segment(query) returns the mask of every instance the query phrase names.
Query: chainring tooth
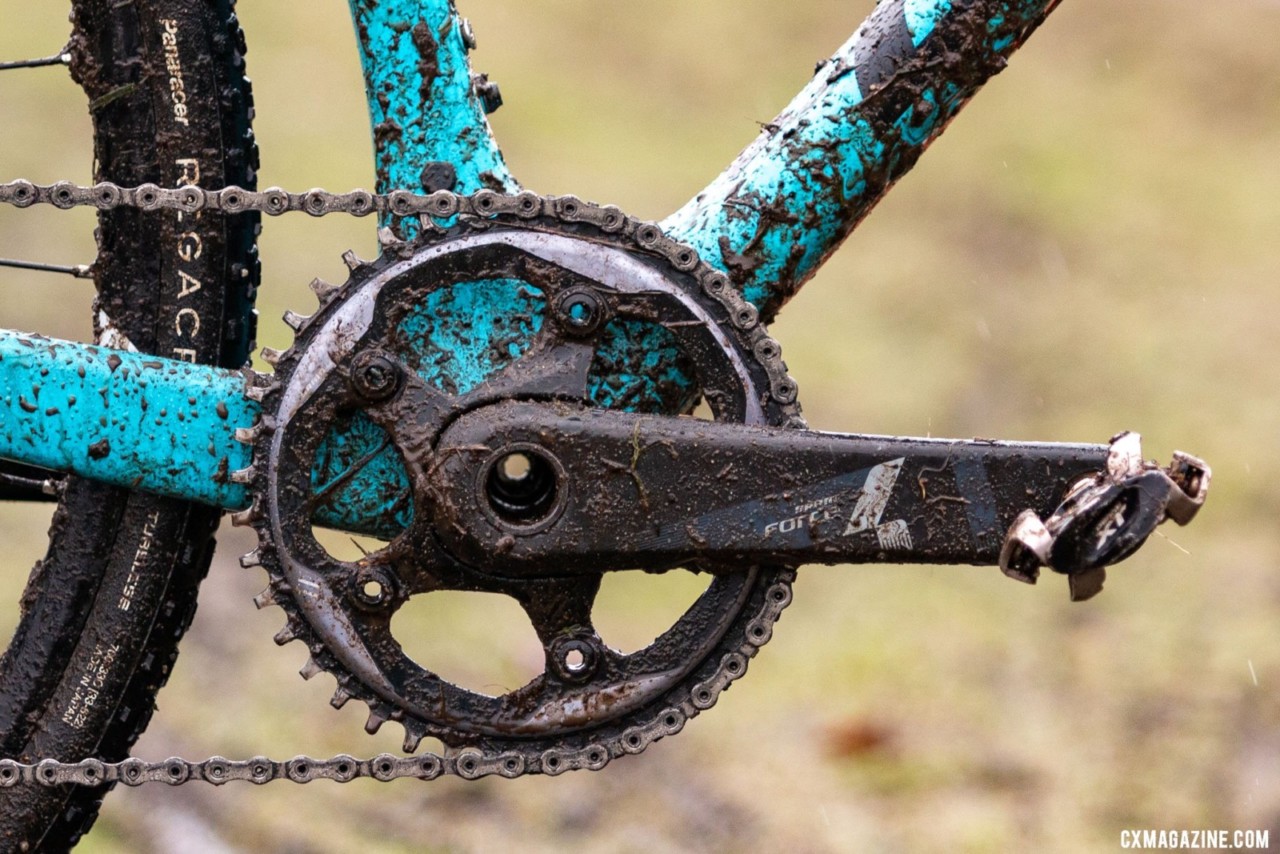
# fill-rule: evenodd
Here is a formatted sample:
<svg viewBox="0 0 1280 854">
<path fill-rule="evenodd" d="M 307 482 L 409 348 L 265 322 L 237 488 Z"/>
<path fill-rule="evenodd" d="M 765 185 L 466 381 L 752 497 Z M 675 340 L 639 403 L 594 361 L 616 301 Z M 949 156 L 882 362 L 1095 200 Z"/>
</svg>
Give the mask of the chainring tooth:
<svg viewBox="0 0 1280 854">
<path fill-rule="evenodd" d="M 374 733 L 389 719 L 403 724 L 405 753 L 413 753 L 428 736 L 440 739 L 448 747 L 441 769 L 469 779 L 492 775 L 509 777 L 529 773 L 557 774 L 567 770 L 601 768 L 617 756 L 642 752 L 652 742 L 680 731 L 688 719 L 713 705 L 721 693 L 746 672 L 748 661 L 771 636 L 773 624 L 790 599 L 794 570 L 782 567 L 765 568 L 748 583 L 755 585 L 712 648 L 669 690 L 635 710 L 599 725 L 538 737 L 487 735 L 420 718 L 352 673 L 308 619 L 286 574 L 272 522 L 274 510 L 258 502 L 238 515 L 238 523 L 253 525 L 259 536 L 258 547 L 241 560 L 247 566 L 263 566 L 271 577 L 269 588 L 255 599 L 257 606 L 278 605 L 287 613 L 286 625 L 276 637 L 277 644 L 301 640 L 311 653 L 301 673 L 307 679 L 324 670 L 338 680 L 330 704 L 339 709 L 353 697 L 368 705 L 367 732 Z M 310 283 L 320 308 L 310 316 L 286 312 L 286 323 L 297 333 L 293 345 L 281 352 L 262 352 L 276 373 L 250 385 L 249 396 L 262 402 L 264 412 L 272 413 L 237 438 L 254 446 L 254 463 L 237 476 L 251 484 L 254 494 L 275 502 L 273 473 L 276 431 L 287 429 L 287 417 L 277 426 L 274 418 L 318 331 L 368 284 L 397 263 L 470 232 L 500 228 L 548 231 L 608 244 L 667 268 L 666 279 L 682 283 L 682 293 L 725 319 L 716 322 L 765 375 L 756 394 L 770 424 L 803 426 L 793 381 L 787 376 L 779 345 L 767 335 L 754 308 L 746 303 L 724 275 L 699 259 L 692 248 L 666 237 L 657 226 L 631 219 L 612 206 L 603 207 L 571 197 L 543 198 L 524 193 L 518 196 L 484 195 L 484 212 L 477 210 L 477 197 L 449 196 L 450 208 L 458 213 L 457 224 L 448 229 L 427 229 L 411 243 L 381 234 L 382 255 L 366 262 L 349 252 L 342 257 L 350 272 L 346 282 L 339 286 L 317 279 Z M 425 199 L 439 206 L 441 192 Z M 375 767 L 370 776 L 383 779 Z"/>
</svg>

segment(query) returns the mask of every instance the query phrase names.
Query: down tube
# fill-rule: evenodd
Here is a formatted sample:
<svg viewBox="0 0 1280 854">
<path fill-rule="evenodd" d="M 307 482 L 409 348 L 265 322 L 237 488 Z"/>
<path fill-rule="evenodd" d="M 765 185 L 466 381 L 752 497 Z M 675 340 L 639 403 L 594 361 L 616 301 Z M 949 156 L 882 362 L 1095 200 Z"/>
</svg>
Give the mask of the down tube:
<svg viewBox="0 0 1280 854">
<path fill-rule="evenodd" d="M 1007 59 L 1060 2 L 1053 0 L 882 0 L 868 20 L 830 59 L 820 64 L 812 81 L 715 182 L 662 224 L 672 236 L 696 247 L 704 259 L 726 271 L 765 318 L 770 320 L 923 152 L 984 83 L 1005 67 Z"/>
</svg>

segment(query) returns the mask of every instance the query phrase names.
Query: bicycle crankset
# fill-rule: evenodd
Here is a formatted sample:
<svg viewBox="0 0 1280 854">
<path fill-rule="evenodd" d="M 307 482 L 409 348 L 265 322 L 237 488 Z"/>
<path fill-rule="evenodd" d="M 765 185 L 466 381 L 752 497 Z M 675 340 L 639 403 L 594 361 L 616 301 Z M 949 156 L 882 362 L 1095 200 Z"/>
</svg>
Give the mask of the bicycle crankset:
<svg viewBox="0 0 1280 854">
<path fill-rule="evenodd" d="M 1127 556 L 1167 516 L 1185 524 L 1203 500 L 1209 475 L 1203 463 L 1181 454 L 1168 472 L 1142 460 L 1132 433 L 1108 445 L 1043 445 L 866 437 L 805 431 L 779 348 L 726 278 L 651 225 L 576 199 L 483 193 L 468 198 L 439 194 L 421 236 L 407 243 L 384 231 L 382 257 L 368 264 L 347 256 L 352 275 L 340 289 L 317 284 L 322 306 L 312 318 L 289 316 L 298 337 L 257 391 L 268 416 L 243 438 L 254 443 L 254 507 L 238 517 L 257 529 L 260 547 L 245 562 L 265 565 L 272 579 L 259 604 L 279 604 L 289 616 L 277 642 L 301 639 L 312 651 L 304 676 L 327 670 L 338 679 L 335 706 L 355 697 L 370 705 L 370 731 L 389 719 L 403 723 L 409 752 L 427 735 L 443 740 L 463 777 L 595 768 L 678 730 L 742 674 L 788 602 L 797 564 L 888 560 L 1001 564 L 1007 573 L 1031 582 L 1042 564 L 1071 576 L 1073 599 L 1096 593 L 1103 566 Z M 528 684 L 495 698 L 451 684 L 407 656 L 392 633 L 392 616 L 412 597 L 445 590 L 498 592 L 514 598 L 526 611 L 545 650 L 546 671 Z M 627 655 L 612 649 L 593 627 L 592 607 L 605 571 L 665 571 L 675 567 L 708 573 L 712 583 L 691 608 L 649 646 Z M 377 504 L 386 546 L 353 562 L 330 556 L 312 533 L 313 518 L 341 523 L 353 513 L 343 494 Z M 615 355 L 638 343 L 675 352 L 674 368 L 654 381 L 641 365 L 621 365 Z M 715 420 L 648 414 L 644 409 L 687 410 L 701 396 Z M 499 317 L 489 305 L 525 307 Z"/>
<path fill-rule="evenodd" d="M 669 377 L 659 396 L 693 399 L 700 392 L 719 420 L 758 426 L 800 424 L 794 387 L 752 307 L 741 301 L 724 277 L 650 226 L 578 200 L 484 195 L 458 201 L 456 224 L 402 244 L 384 232 L 384 254 L 369 265 L 350 259 L 351 279 L 299 327 L 295 346 L 277 358 L 277 374 L 263 402 L 271 417 L 255 439 L 255 509 L 249 513 L 261 538 L 256 556 L 273 577 L 263 601 L 281 604 L 290 616 L 279 642 L 301 638 L 313 652 L 307 673 L 328 670 L 338 678 L 335 706 L 354 696 L 370 704 L 370 729 L 390 718 L 404 723 L 407 751 L 428 735 L 467 751 L 454 760 L 460 774 L 554 772 L 574 767 L 598 767 L 620 752 L 635 752 L 680 727 L 742 673 L 790 598 L 791 569 L 782 565 L 713 563 L 718 575 L 690 610 L 647 648 L 625 655 L 612 650 L 592 628 L 592 601 L 608 566 L 522 577 L 460 555 L 443 540 L 438 526 L 453 509 L 436 474 L 451 456 L 474 461 L 479 446 L 453 447 L 450 428 L 517 401 L 572 417 L 593 401 L 631 393 L 603 379 L 602 365 L 618 336 L 651 335 L 655 347 L 678 347 L 682 375 Z M 407 657 L 391 633 L 391 617 L 410 597 L 442 590 L 488 591 L 510 595 L 524 607 L 546 651 L 546 672 L 531 683 L 498 698 L 453 686 Z M 331 558 L 311 534 L 311 517 L 325 505 L 326 486 L 312 481 L 344 435 L 376 435 L 369 448 L 393 448 L 386 506 L 401 506 L 402 525 L 386 547 L 352 563 Z M 505 532 L 497 549 L 576 517 L 566 504 L 575 493 L 561 464 L 532 443 L 493 445 L 476 470 L 485 502 L 475 518 L 445 524 L 492 525 Z M 528 314 L 489 321 L 483 310 L 486 292 L 526 303 Z M 456 308 L 470 340 L 442 345 L 437 319 L 446 304 Z M 469 347 L 484 364 L 466 377 L 458 365 Z M 627 470 L 630 450 L 610 477 L 643 489 Z M 511 363 L 485 373 L 494 347 Z"/>
</svg>

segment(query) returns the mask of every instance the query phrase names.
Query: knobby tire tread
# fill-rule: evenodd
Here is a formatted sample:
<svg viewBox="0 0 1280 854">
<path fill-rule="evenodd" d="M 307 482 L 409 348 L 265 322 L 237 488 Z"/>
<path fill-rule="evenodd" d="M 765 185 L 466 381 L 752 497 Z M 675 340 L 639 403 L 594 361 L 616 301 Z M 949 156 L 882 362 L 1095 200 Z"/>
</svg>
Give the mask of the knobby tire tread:
<svg viewBox="0 0 1280 854">
<path fill-rule="evenodd" d="M 219 511 L 70 479 L 51 525 L 49 553 L 33 570 L 22 600 L 20 622 L 0 665 L 0 752 L 25 761 L 125 758 L 147 724 L 176 657 L 178 643 L 194 617 L 198 587 L 210 567 Z M 252 92 L 244 71 L 244 42 L 232 0 L 72 0 L 72 74 L 87 93 L 94 121 L 96 177 L 129 186 L 149 181 L 172 187 L 176 155 L 196 154 L 204 166 L 200 186 L 256 186 L 257 152 L 251 128 Z M 184 358 L 235 368 L 245 364 L 255 331 L 252 304 L 259 277 L 256 245 L 258 214 L 204 214 L 195 222 L 178 223 L 162 214 L 120 209 L 99 216 L 96 315 L 107 317 L 139 350 L 173 356 L 181 344 Z M 18 787 L 0 792 L 0 849 L 5 851 L 68 850 L 93 823 L 108 787 Z M 198 110 L 189 115 L 190 133 L 170 132 L 173 68 L 166 66 L 163 21 L 173 21 L 181 38 L 184 85 Z M 201 234 L 204 288 L 179 297 L 178 262 L 171 253 L 182 228 Z M 206 334 L 202 340 L 184 340 L 173 318 L 178 307 L 197 309 Z"/>
</svg>

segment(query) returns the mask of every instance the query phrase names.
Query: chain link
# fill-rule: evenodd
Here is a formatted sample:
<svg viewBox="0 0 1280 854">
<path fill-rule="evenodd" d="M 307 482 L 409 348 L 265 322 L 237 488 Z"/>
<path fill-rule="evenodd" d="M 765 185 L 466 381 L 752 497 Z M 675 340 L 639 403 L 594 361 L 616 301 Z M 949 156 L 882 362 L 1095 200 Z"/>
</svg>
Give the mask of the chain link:
<svg viewBox="0 0 1280 854">
<path fill-rule="evenodd" d="M 325 779 L 342 784 L 360 778 L 386 782 L 401 779 L 433 780 L 446 774 L 472 780 L 487 776 L 519 777 L 529 770 L 525 757 L 515 751 L 492 755 L 470 747 L 445 755 L 398 756 L 384 753 L 364 760 L 343 753 L 324 760 L 303 755 L 282 761 L 262 756 L 236 761 L 218 755 L 198 762 L 175 757 L 154 762 L 132 757 L 115 763 L 90 758 L 71 763 L 49 759 L 27 764 L 10 759 L 0 760 L 0 789 L 24 785 L 60 786 L 69 785 L 99 786 L 117 783 L 133 787 L 155 782 L 175 786 L 199 781 L 216 786 L 235 781 L 259 785 L 279 780 L 302 783 Z M 650 724 L 629 729 L 611 750 L 609 745 L 595 744 L 576 750 L 549 749 L 540 755 L 540 772 L 552 776 L 571 770 L 599 770 L 621 754 L 638 754 L 660 738 L 678 733 L 690 717 L 712 706 L 730 683 L 745 672 L 749 660 L 770 638 L 773 623 L 791 601 L 791 572 L 768 589 L 765 610 L 748 630 L 749 640 L 741 650 L 725 654 L 715 676 L 695 687 L 687 707 L 670 707 Z"/>
<path fill-rule="evenodd" d="M 711 707 L 730 684 L 745 673 L 749 661 L 771 637 L 773 624 L 790 602 L 794 571 L 785 571 L 770 586 L 740 648 L 724 653 L 713 676 L 694 686 L 687 699 L 662 711 L 650 722 L 630 728 L 614 741 L 589 744 L 580 749 L 552 748 L 530 757 L 515 751 L 488 754 L 474 747 L 416 756 L 377 755 L 363 760 L 344 754 L 325 759 L 302 756 L 283 761 L 260 756 L 245 760 L 231 760 L 218 755 L 198 762 L 175 757 L 153 762 L 132 757 L 113 763 L 94 758 L 67 763 L 50 758 L 31 763 L 0 759 L 0 789 L 24 785 L 125 785 L 247 782 L 260 785 L 280 779 L 304 784 L 321 778 L 343 783 L 362 778 L 386 782 L 403 778 L 431 780 L 446 774 L 472 780 L 487 776 L 517 777 L 535 770 L 550 776 L 577 769 L 598 770 L 620 755 L 640 753 L 658 739 L 679 732 L 690 718 Z M 61 209 L 92 207 L 105 211 L 127 206 L 143 210 L 214 211 L 230 214 L 257 211 L 272 216 L 299 211 L 317 217 L 339 212 L 361 217 L 373 213 L 422 218 L 424 227 L 432 227 L 431 218 L 447 219 L 460 213 L 482 217 L 508 215 L 528 220 L 546 214 L 567 222 L 589 223 L 608 233 L 628 233 L 639 247 L 663 256 L 676 269 L 690 273 L 700 265 L 697 251 L 666 236 L 656 224 L 631 219 L 615 206 L 599 205 L 571 196 L 546 197 L 527 191 L 511 195 L 483 189 L 466 197 L 446 190 L 423 195 L 402 189 L 380 195 L 359 189 L 339 194 L 316 188 L 299 194 L 274 187 L 257 192 L 234 186 L 215 191 L 197 187 L 163 188 L 150 183 L 128 188 L 106 181 L 86 187 L 65 181 L 43 186 L 22 179 L 0 184 L 0 203 L 22 208 L 45 203 Z M 778 343 L 763 332 L 756 309 L 745 300 L 724 274 L 713 270 L 698 279 L 705 294 L 722 304 L 732 325 L 754 337 L 753 352 L 769 376 L 771 396 L 786 408 L 794 407 L 797 386 L 787 374 Z M 793 424 L 804 426 L 797 409 L 793 409 Z"/>
<path fill-rule="evenodd" d="M 148 211 L 164 209 L 192 213 L 206 210 L 232 214 L 255 211 L 275 216 L 290 212 L 303 212 L 318 217 L 338 212 L 358 216 L 389 212 L 402 216 L 424 215 L 449 216 L 456 211 L 456 194 L 443 191 L 424 196 L 399 189 L 389 194 L 375 194 L 361 189 L 338 195 L 318 188 L 295 194 L 276 187 L 255 191 L 233 186 L 218 190 L 209 190 L 194 186 L 163 188 L 151 183 L 127 188 L 107 181 L 87 186 L 64 181 L 42 186 L 22 179 L 0 185 L 0 202 L 22 208 L 38 204 L 48 204 L 61 209 L 92 207 L 102 210 L 130 207 Z"/>
<path fill-rule="evenodd" d="M 71 763 L 47 759 L 30 765 L 10 760 L 0 760 L 0 789 L 33 784 L 47 786 L 80 785 L 95 786 L 118 783 L 132 787 L 150 783 L 177 785 L 198 781 L 219 785 L 234 781 L 262 784 L 276 780 L 305 783 L 320 779 L 348 782 L 359 777 L 387 781 L 404 778 L 430 780 L 443 775 L 451 763 L 434 754 L 412 757 L 381 754 L 366 760 L 342 754 L 325 760 L 301 755 L 285 762 L 262 757 L 236 761 L 217 756 L 197 762 L 174 757 L 154 762 L 131 758 L 118 762 L 104 762 L 93 758 Z"/>
</svg>

